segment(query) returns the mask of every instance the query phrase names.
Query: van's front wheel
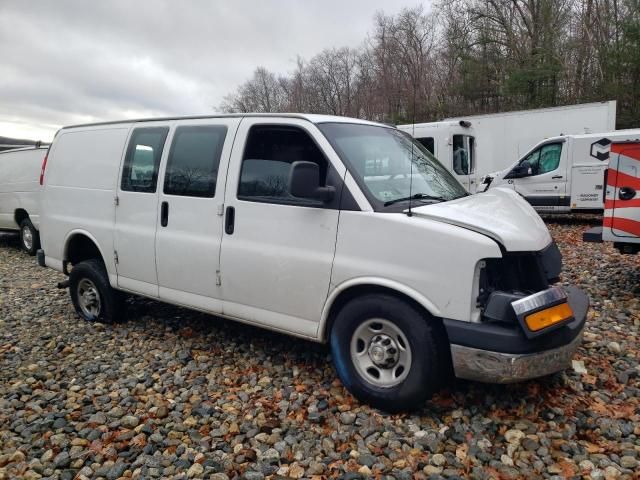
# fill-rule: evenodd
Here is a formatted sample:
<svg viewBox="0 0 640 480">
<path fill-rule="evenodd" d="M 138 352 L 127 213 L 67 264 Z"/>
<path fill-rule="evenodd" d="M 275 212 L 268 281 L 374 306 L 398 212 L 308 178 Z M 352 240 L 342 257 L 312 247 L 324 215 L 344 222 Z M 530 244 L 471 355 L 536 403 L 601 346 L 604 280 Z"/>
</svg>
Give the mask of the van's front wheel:
<svg viewBox="0 0 640 480">
<path fill-rule="evenodd" d="M 446 367 L 446 359 L 442 358 L 443 346 L 438 344 L 437 325 L 429 323 L 430 319 L 412 305 L 390 295 L 380 294 L 370 294 L 355 299 L 346 304 L 337 315 L 331 333 L 331 347 L 335 365 L 340 379 L 350 392 L 360 400 L 387 411 L 413 410 L 421 407 L 430 396 L 440 388 L 442 373 Z"/>
<path fill-rule="evenodd" d="M 29 255 L 34 256 L 40 246 L 39 235 L 38 231 L 35 228 L 29 218 L 25 218 L 20 224 L 20 238 L 22 249 L 28 253 Z"/>
<path fill-rule="evenodd" d="M 106 270 L 101 261 L 94 259 L 90 259 L 73 266 L 69 278 L 70 295 L 75 309 L 79 316 L 88 321 L 95 321 L 103 323 L 112 323 L 120 320 L 124 314 L 124 300 L 122 294 L 110 286 Z"/>
</svg>

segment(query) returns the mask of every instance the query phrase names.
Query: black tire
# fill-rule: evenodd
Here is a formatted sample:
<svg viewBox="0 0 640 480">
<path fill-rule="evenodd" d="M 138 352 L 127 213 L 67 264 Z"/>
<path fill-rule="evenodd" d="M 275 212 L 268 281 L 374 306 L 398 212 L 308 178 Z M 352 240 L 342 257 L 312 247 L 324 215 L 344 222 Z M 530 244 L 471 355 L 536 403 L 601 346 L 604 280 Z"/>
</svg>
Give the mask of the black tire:
<svg viewBox="0 0 640 480">
<path fill-rule="evenodd" d="M 40 247 L 39 233 L 35 228 L 29 218 L 25 218 L 20 224 L 20 241 L 22 249 L 32 256 L 36 255 L 37 251 Z"/>
<path fill-rule="evenodd" d="M 330 341 L 335 368 L 344 386 L 359 400 L 387 412 L 408 411 L 423 407 L 425 403 L 442 385 L 442 381 L 448 370 L 448 345 L 443 345 L 447 336 L 442 334 L 442 325 L 411 304 L 391 295 L 383 294 L 368 294 L 352 300 L 345 305 L 336 316 L 331 332 Z M 394 325 L 409 343 L 411 360 L 409 369 L 402 381 L 397 385 L 381 387 L 372 383 L 359 371 L 352 359 L 351 348 L 352 338 L 360 326 L 374 319 L 382 319 Z"/>
<path fill-rule="evenodd" d="M 103 323 L 114 323 L 124 320 L 125 308 L 124 295 L 111 287 L 104 264 L 100 260 L 90 259 L 73 266 L 69 278 L 69 288 L 71 299 L 75 309 L 79 316 L 88 321 L 93 321 Z M 81 293 L 86 291 L 89 298 L 98 298 L 99 306 L 89 305 Z"/>
</svg>

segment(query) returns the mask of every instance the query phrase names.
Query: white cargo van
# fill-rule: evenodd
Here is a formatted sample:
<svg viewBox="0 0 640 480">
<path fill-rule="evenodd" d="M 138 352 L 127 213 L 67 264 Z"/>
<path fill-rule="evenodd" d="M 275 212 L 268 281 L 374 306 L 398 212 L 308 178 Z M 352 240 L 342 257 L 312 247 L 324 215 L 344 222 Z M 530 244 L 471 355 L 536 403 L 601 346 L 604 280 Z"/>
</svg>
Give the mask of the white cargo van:
<svg viewBox="0 0 640 480">
<path fill-rule="evenodd" d="M 561 256 L 545 225 L 532 208 L 514 192 L 501 189 L 472 197 L 422 145 L 394 127 L 348 118 L 300 114 L 242 115 L 128 121 L 63 128 L 54 138 L 44 176 L 42 207 L 42 249 L 38 253 L 39 263 L 67 273 L 71 299 L 79 315 L 86 320 L 113 321 L 123 316 L 123 291 L 330 344 L 336 369 L 344 385 L 359 398 L 389 411 L 418 407 L 436 390 L 451 367 L 458 377 L 494 382 L 510 382 L 548 374 L 566 367 L 581 340 L 589 300 L 579 288 L 554 286 L 561 270 Z"/>
<path fill-rule="evenodd" d="M 39 222 L 39 194 L 40 188 L 38 180 L 44 158 L 47 151 L 47 147 L 28 147 L 19 149 L 8 150 L 0 152 L 0 231 L 20 231 L 21 247 L 30 254 L 34 256 L 40 245 L 38 232 Z"/>
<path fill-rule="evenodd" d="M 540 143 L 509 168 L 486 177 L 483 182 L 486 188 L 502 187 L 511 188 L 521 195 L 538 211 L 545 212 L 567 213 L 572 212 L 602 211 L 604 200 L 604 174 L 609 162 L 609 149 L 612 142 L 636 141 L 640 139 L 640 130 L 636 129 L 584 135 L 571 135 L 549 138 Z"/>
<path fill-rule="evenodd" d="M 583 233 L 583 240 L 589 242 L 613 242 L 614 247 L 624 254 L 634 254 L 640 252 L 640 196 L 638 192 L 640 188 L 640 138 L 634 141 L 616 141 L 610 144 L 608 149 L 602 152 L 610 154 L 609 166 L 604 177 L 604 181 L 606 190 L 604 206 L 605 208 L 602 226 L 590 228 Z"/>
<path fill-rule="evenodd" d="M 607 132 L 615 129 L 616 109 L 616 101 L 607 101 L 565 106 L 459 117 L 446 119 L 442 121 L 397 126 L 402 130 L 412 135 L 427 147 L 456 177 L 472 193 L 482 191 L 481 182 L 485 175 L 507 168 L 515 158 L 519 158 L 541 140 L 559 135 L 580 134 L 595 132 Z"/>
</svg>

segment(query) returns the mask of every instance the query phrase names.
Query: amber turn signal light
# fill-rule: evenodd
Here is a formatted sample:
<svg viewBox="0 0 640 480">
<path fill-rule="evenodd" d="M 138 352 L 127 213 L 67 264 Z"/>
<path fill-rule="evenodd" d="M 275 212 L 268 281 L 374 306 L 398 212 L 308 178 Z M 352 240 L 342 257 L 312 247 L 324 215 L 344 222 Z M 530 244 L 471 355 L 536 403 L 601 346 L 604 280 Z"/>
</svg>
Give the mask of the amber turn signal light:
<svg viewBox="0 0 640 480">
<path fill-rule="evenodd" d="M 573 316 L 573 312 L 568 303 L 562 303 L 552 307 L 530 314 L 525 317 L 525 321 L 528 327 L 531 331 L 535 332 L 568 319 Z"/>
</svg>

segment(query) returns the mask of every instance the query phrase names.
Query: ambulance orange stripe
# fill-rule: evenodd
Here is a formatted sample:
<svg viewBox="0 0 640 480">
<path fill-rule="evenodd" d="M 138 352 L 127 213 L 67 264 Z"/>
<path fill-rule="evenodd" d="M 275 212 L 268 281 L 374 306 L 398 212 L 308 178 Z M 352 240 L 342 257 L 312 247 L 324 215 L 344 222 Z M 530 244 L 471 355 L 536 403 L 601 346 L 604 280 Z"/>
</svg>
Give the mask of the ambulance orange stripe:
<svg viewBox="0 0 640 480">
<path fill-rule="evenodd" d="M 614 187 L 620 187 L 624 186 L 633 188 L 640 191 L 640 178 L 623 173 L 613 169 L 609 169 L 609 172 L 607 178 L 607 185 Z"/>
<path fill-rule="evenodd" d="M 640 161 L 640 144 L 636 143 L 614 143 L 611 147 L 611 152 L 621 154 L 630 158 Z"/>
<path fill-rule="evenodd" d="M 635 198 L 630 200 L 606 200 L 604 208 L 607 209 L 611 209 L 615 208 L 617 209 L 621 208 L 636 207 L 640 207 L 640 199 Z M 615 201 L 615 206 L 614 204 Z"/>
<path fill-rule="evenodd" d="M 604 217 L 603 220 L 603 226 L 622 231 L 631 234 L 635 236 L 640 236 L 640 221 L 637 221 L 628 219 L 612 217 Z"/>
</svg>

